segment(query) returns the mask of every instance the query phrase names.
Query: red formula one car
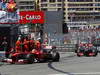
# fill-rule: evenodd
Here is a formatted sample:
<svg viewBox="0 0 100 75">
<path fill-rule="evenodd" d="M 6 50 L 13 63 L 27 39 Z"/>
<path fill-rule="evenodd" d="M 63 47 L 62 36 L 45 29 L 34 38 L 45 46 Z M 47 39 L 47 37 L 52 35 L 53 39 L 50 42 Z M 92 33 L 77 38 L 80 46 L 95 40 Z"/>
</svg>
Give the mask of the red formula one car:
<svg viewBox="0 0 100 75">
<path fill-rule="evenodd" d="M 9 54 L 9 58 L 7 59 L 2 60 L 5 62 L 13 63 L 11 64 L 18 63 L 26 63 L 31 64 L 35 62 L 41 62 L 50 60 L 55 61 L 59 61 L 60 57 L 60 54 L 56 51 L 56 47 L 52 47 L 52 49 L 48 49 L 44 48 L 45 49 L 39 50 L 33 49 L 32 51 L 28 52 L 12 52 Z"/>
</svg>

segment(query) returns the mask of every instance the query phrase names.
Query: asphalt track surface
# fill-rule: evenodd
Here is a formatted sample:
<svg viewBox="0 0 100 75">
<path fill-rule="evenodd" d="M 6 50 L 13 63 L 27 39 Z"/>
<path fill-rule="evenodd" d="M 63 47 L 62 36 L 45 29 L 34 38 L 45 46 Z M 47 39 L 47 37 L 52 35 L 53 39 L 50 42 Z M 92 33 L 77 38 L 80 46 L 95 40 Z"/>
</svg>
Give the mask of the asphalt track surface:
<svg viewBox="0 0 100 75">
<path fill-rule="evenodd" d="M 96 57 L 78 57 L 74 54 L 76 53 L 70 53 L 64 52 L 66 53 L 61 53 L 60 52 L 61 56 L 60 62 L 49 62 L 41 63 L 25 64 L 11 64 L 13 65 L 6 63 L 2 63 L 0 66 L 0 75 L 100 75 L 100 54 Z"/>
</svg>

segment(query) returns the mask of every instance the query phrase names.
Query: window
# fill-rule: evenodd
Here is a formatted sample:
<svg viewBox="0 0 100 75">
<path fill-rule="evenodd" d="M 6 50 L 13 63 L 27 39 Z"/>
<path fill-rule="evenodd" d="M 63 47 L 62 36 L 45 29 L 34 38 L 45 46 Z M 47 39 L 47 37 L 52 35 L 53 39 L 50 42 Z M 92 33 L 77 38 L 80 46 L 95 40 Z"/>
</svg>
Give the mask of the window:
<svg viewBox="0 0 100 75">
<path fill-rule="evenodd" d="M 61 11 L 63 9 L 59 8 L 58 7 L 58 11 Z"/>
<path fill-rule="evenodd" d="M 49 0 L 49 2 L 55 2 L 57 0 Z"/>
<path fill-rule="evenodd" d="M 67 0 L 70 2 L 92 2 L 92 0 Z"/>
<path fill-rule="evenodd" d="M 61 7 L 62 5 L 63 4 L 58 4 L 58 7 Z"/>
<path fill-rule="evenodd" d="M 35 9 L 35 7 L 34 6 L 30 6 L 30 9 Z"/>
<path fill-rule="evenodd" d="M 95 10 L 100 10 L 100 8 L 95 8 Z"/>
<path fill-rule="evenodd" d="M 47 11 L 47 8 L 43 8 L 40 10 Z"/>
<path fill-rule="evenodd" d="M 47 4 L 41 4 L 41 7 L 47 7 Z"/>
<path fill-rule="evenodd" d="M 24 6 L 20 6 L 20 9 L 24 9 L 25 7 Z"/>
<path fill-rule="evenodd" d="M 47 2 L 47 0 L 41 0 L 41 2 Z"/>
<path fill-rule="evenodd" d="M 96 2 L 100 2 L 100 0 L 95 0 Z"/>
<path fill-rule="evenodd" d="M 95 6 L 100 6 L 100 3 L 96 3 L 98 4 L 95 4 Z"/>
<path fill-rule="evenodd" d="M 61 2 L 63 0 L 58 0 L 56 1 Z"/>
</svg>

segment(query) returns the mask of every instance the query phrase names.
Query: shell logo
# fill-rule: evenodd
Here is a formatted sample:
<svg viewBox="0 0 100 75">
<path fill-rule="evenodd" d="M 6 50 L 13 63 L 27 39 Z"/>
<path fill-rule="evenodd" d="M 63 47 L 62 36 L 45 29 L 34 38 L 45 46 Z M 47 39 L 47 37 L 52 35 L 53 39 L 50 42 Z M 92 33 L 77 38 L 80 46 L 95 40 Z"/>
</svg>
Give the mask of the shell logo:
<svg viewBox="0 0 100 75">
<path fill-rule="evenodd" d="M 12 4 L 11 8 L 13 9 L 14 7 Z"/>
<path fill-rule="evenodd" d="M 15 10 L 16 6 L 16 3 L 8 3 L 7 7 L 8 11 L 12 12 L 15 11 L 17 10 Z"/>
</svg>

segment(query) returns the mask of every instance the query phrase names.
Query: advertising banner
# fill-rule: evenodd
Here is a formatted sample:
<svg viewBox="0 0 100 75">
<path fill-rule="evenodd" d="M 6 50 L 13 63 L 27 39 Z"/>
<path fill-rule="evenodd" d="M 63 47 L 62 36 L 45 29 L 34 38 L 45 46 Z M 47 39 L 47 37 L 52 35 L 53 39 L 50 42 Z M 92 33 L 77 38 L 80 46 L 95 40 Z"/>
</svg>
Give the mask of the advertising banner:
<svg viewBox="0 0 100 75">
<path fill-rule="evenodd" d="M 18 16 L 19 16 L 18 12 L 19 12 L 17 8 L 16 4 L 13 0 L 9 1 L 9 3 L 6 2 L 6 0 L 2 0 L 0 3 L 0 24 L 14 24 L 18 23 L 19 20 Z"/>
<path fill-rule="evenodd" d="M 44 22 L 44 12 L 42 11 L 19 11 L 19 10 L 15 1 L 13 0 L 9 0 L 9 2 L 7 2 L 4 0 L 0 0 L 0 24 L 17 24 L 15 23 L 20 24 L 34 23 L 34 24 L 38 23 L 43 24 Z"/>
<path fill-rule="evenodd" d="M 0 13 L 0 24 L 18 24 L 19 18 L 18 20 L 18 15 L 15 11 L 15 13 L 11 13 L 4 11 L 1 10 Z"/>
<path fill-rule="evenodd" d="M 19 12 L 20 18 L 19 23 L 21 24 L 34 23 L 34 24 L 38 23 L 43 24 L 44 22 L 44 12 L 42 11 L 21 11 Z"/>
</svg>

